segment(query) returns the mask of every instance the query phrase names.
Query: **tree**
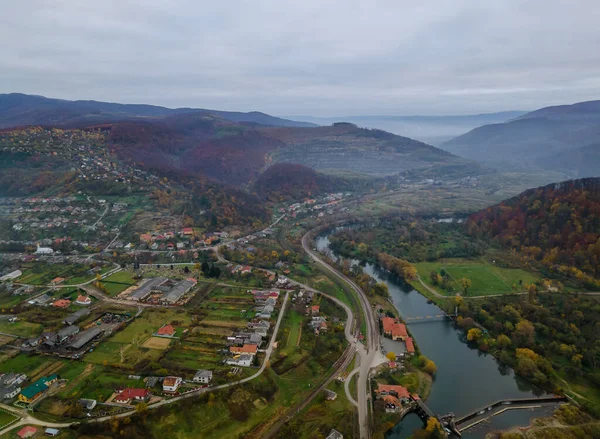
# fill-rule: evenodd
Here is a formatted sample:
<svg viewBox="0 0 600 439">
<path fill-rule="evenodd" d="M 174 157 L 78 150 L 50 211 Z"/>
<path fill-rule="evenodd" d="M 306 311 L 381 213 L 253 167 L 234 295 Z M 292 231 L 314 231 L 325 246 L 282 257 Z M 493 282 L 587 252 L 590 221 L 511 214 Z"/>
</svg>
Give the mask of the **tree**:
<svg viewBox="0 0 600 439">
<path fill-rule="evenodd" d="M 533 324 L 529 320 L 523 319 L 516 324 L 515 329 L 515 334 L 520 338 L 523 343 L 530 344 L 533 342 L 533 338 L 535 331 Z"/>
<path fill-rule="evenodd" d="M 389 361 L 395 361 L 396 359 L 396 355 L 395 353 L 390 351 L 390 352 L 387 353 L 386 356 Z"/>
<path fill-rule="evenodd" d="M 389 297 L 389 290 L 387 285 L 383 282 L 378 282 L 373 288 L 373 290 L 375 294 L 385 297 Z"/>
<path fill-rule="evenodd" d="M 424 365 L 424 371 L 433 376 L 437 371 L 437 367 L 433 361 L 431 360 L 427 359 Z"/>
<path fill-rule="evenodd" d="M 468 341 L 478 341 L 482 336 L 482 331 L 478 328 L 472 328 L 468 330 L 467 337 Z"/>
<path fill-rule="evenodd" d="M 248 419 L 250 406 L 252 402 L 252 395 L 246 390 L 242 388 L 239 388 L 233 391 L 228 401 L 228 408 L 232 417 L 236 420 L 240 421 L 244 421 Z"/>
<path fill-rule="evenodd" d="M 468 289 L 472 286 L 472 281 L 466 278 L 462 278 L 458 280 L 458 283 L 461 289 L 464 291 L 465 295 L 469 294 L 468 293 Z"/>
<path fill-rule="evenodd" d="M 499 335 L 496 341 L 497 346 L 501 348 L 501 349 L 505 349 L 509 347 L 510 346 L 512 342 L 510 338 L 506 335 L 503 334 Z"/>
<path fill-rule="evenodd" d="M 535 284 L 531 284 L 527 286 L 528 298 L 529 303 L 532 304 L 535 302 L 536 289 L 536 285 Z"/>
</svg>

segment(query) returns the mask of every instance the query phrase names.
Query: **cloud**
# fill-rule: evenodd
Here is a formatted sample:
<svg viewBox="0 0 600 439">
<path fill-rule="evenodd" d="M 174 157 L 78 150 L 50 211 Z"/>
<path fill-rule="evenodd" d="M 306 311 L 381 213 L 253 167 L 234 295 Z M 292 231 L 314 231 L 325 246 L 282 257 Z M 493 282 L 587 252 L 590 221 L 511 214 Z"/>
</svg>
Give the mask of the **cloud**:
<svg viewBox="0 0 600 439">
<path fill-rule="evenodd" d="M 0 17 L 0 92 L 23 92 L 70 99 L 90 99 L 238 110 L 258 110 L 279 114 L 346 115 L 369 114 L 450 114 L 530 108 L 597 98 L 600 94 L 600 34 L 597 30 L 600 12 L 595 0 L 546 0 L 479 2 L 472 0 L 436 0 L 419 5 L 409 1 L 307 0 L 300 2 L 268 0 L 214 2 L 210 1 L 108 0 L 101 2 L 83 2 L 75 0 L 20 0 L 5 7 Z"/>
</svg>

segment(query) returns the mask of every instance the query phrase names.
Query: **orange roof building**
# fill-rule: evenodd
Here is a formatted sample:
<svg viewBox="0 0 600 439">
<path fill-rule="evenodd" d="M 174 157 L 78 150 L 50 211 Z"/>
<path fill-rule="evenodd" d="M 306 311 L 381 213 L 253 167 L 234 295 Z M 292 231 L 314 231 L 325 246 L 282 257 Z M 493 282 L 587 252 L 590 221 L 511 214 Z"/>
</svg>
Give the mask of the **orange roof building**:
<svg viewBox="0 0 600 439">
<path fill-rule="evenodd" d="M 244 344 L 244 345 L 240 347 L 238 346 L 231 346 L 230 348 L 230 352 L 234 354 L 245 354 L 256 355 L 259 346 L 255 345 Z"/>
<path fill-rule="evenodd" d="M 66 279 L 61 277 L 57 277 L 51 281 L 51 284 L 56 285 L 63 283 Z"/>
<path fill-rule="evenodd" d="M 141 234 L 140 236 L 140 240 L 146 242 L 151 242 L 152 240 L 152 235 L 147 233 L 145 234 Z"/>
<path fill-rule="evenodd" d="M 157 331 L 157 335 L 169 336 L 173 336 L 174 335 L 176 331 L 174 327 L 171 325 L 166 325 L 162 327 Z"/>
<path fill-rule="evenodd" d="M 406 327 L 403 323 L 401 323 L 396 319 L 389 317 L 382 318 L 383 328 L 384 335 L 390 337 L 394 340 L 405 340 L 408 336 L 407 332 Z"/>
<path fill-rule="evenodd" d="M 318 305 L 314 305 L 312 306 L 311 307 L 311 314 L 318 314 L 320 311 L 320 306 Z"/>
<path fill-rule="evenodd" d="M 27 426 L 19 430 L 16 434 L 21 438 L 27 438 L 32 437 L 37 434 L 38 430 L 38 429 L 32 426 Z"/>
<path fill-rule="evenodd" d="M 61 308 L 65 308 L 71 305 L 71 301 L 67 299 L 59 299 L 53 303 L 52 302 L 52 306 L 58 307 Z"/>
<path fill-rule="evenodd" d="M 407 354 L 411 354 L 411 355 L 415 353 L 415 350 L 413 340 L 411 337 L 407 337 L 405 340 Z"/>
<path fill-rule="evenodd" d="M 398 385 L 387 385 L 378 383 L 378 387 L 375 391 L 379 397 L 383 398 L 388 395 L 390 395 L 401 400 L 402 399 L 409 399 L 410 395 L 409 391 L 405 387 Z"/>
</svg>

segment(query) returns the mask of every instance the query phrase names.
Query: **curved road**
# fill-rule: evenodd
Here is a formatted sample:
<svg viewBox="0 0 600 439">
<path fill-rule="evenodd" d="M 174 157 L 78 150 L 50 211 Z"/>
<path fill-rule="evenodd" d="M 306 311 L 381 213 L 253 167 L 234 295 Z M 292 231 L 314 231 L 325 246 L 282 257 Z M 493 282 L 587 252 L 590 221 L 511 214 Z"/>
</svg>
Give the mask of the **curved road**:
<svg viewBox="0 0 600 439">
<path fill-rule="evenodd" d="M 387 361 L 380 350 L 380 346 L 379 327 L 367 297 L 363 290 L 353 281 L 333 267 L 328 264 L 324 261 L 311 249 L 309 244 L 311 235 L 314 231 L 309 231 L 302 238 L 302 246 L 306 253 L 317 263 L 343 281 L 347 283 L 358 296 L 367 324 L 367 346 L 365 350 L 358 349 L 360 364 L 358 372 L 352 371 L 359 374 L 357 382 L 358 415 L 359 421 L 360 439 L 368 439 L 370 436 L 369 419 L 369 402 L 370 396 L 369 383 L 370 369 Z"/>
</svg>

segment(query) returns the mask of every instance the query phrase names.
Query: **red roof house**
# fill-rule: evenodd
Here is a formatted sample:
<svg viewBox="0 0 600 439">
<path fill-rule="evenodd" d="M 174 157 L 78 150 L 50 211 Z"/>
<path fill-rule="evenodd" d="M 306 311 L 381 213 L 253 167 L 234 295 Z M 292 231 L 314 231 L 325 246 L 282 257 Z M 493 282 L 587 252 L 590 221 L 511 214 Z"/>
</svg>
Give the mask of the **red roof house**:
<svg viewBox="0 0 600 439">
<path fill-rule="evenodd" d="M 384 335 L 391 337 L 394 341 L 399 339 L 404 340 L 408 337 L 407 336 L 406 326 L 398 321 L 398 320 L 391 317 L 384 317 L 382 320 L 383 325 L 383 329 Z"/>
<path fill-rule="evenodd" d="M 314 315 L 319 313 L 320 312 L 320 308 L 319 305 L 314 305 L 312 306 L 311 307 L 311 314 L 313 314 Z"/>
<path fill-rule="evenodd" d="M 230 352 L 234 354 L 247 354 L 254 355 L 257 353 L 258 347 L 257 345 L 253 345 L 245 344 L 241 347 L 237 346 L 231 346 L 230 348 Z"/>
<path fill-rule="evenodd" d="M 379 384 L 375 391 L 378 397 L 382 398 L 388 395 L 390 395 L 401 400 L 404 399 L 408 400 L 410 398 L 410 394 L 408 390 L 402 386 L 398 385 L 391 385 Z"/>
<path fill-rule="evenodd" d="M 129 404 L 132 400 L 139 401 L 145 401 L 150 395 L 148 389 L 132 388 L 126 388 L 121 392 L 114 398 L 114 402 L 118 403 Z"/>
<path fill-rule="evenodd" d="M 186 235 L 192 235 L 193 233 L 193 228 L 189 227 L 187 228 L 183 228 L 183 234 Z"/>
<path fill-rule="evenodd" d="M 51 304 L 53 306 L 61 308 L 65 308 L 69 306 L 70 306 L 71 303 L 70 300 L 66 299 L 59 299 Z"/>
<path fill-rule="evenodd" d="M 32 426 L 26 426 L 17 432 L 17 435 L 21 438 L 28 438 L 34 436 L 38 431 L 38 429 Z"/>
<path fill-rule="evenodd" d="M 162 327 L 157 331 L 157 335 L 168 336 L 173 336 L 175 333 L 176 332 L 174 327 L 171 325 L 166 325 Z"/>
</svg>

